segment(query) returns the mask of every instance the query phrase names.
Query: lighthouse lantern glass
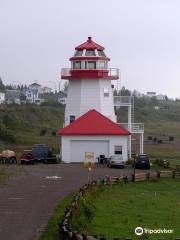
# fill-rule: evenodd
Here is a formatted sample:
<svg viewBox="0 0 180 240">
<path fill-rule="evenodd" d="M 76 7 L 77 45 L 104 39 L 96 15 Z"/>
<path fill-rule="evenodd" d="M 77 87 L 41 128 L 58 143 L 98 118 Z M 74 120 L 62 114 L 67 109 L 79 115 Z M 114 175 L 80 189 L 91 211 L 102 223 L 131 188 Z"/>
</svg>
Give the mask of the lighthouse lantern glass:
<svg viewBox="0 0 180 240">
<path fill-rule="evenodd" d="M 98 50 L 98 55 L 101 56 L 106 57 L 105 52 L 104 54 L 103 50 Z"/>
<path fill-rule="evenodd" d="M 85 56 L 96 56 L 95 51 L 96 50 L 86 50 Z"/>
<path fill-rule="evenodd" d="M 83 50 L 77 50 L 75 54 L 75 56 L 82 56 L 83 52 Z"/>
</svg>

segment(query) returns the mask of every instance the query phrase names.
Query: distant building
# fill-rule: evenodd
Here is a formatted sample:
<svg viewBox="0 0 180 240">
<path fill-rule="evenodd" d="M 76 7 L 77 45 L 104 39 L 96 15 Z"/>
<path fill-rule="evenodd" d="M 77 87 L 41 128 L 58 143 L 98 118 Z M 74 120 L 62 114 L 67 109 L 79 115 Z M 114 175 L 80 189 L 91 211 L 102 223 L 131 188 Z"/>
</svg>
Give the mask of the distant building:
<svg viewBox="0 0 180 240">
<path fill-rule="evenodd" d="M 156 97 L 156 92 L 148 92 L 147 91 L 146 96 L 150 98 L 155 97 Z"/>
<path fill-rule="evenodd" d="M 52 91 L 52 89 L 48 87 L 42 87 L 39 91 L 39 93 L 44 94 L 51 93 Z"/>
<path fill-rule="evenodd" d="M 156 96 L 156 99 L 160 101 L 162 101 L 166 100 L 166 95 L 160 94 Z"/>
<path fill-rule="evenodd" d="M 156 110 L 159 110 L 161 108 L 158 106 L 154 106 L 155 111 Z"/>
<path fill-rule="evenodd" d="M 27 87 L 31 90 L 38 90 L 38 93 L 41 89 L 41 85 L 37 83 L 34 83 L 28 86 L 30 87 Z"/>
<path fill-rule="evenodd" d="M 144 96 L 144 94 L 136 90 L 134 90 L 133 95 L 134 96 L 138 98 L 140 98 Z"/>
<path fill-rule="evenodd" d="M 5 103 L 8 104 L 18 104 L 22 103 L 20 101 L 20 94 L 21 96 L 20 90 L 6 90 L 5 97 Z"/>
<path fill-rule="evenodd" d="M 67 94 L 65 92 L 61 91 L 58 93 L 58 103 L 60 103 L 64 105 L 66 104 L 67 96 Z"/>
<path fill-rule="evenodd" d="M 41 104 L 45 100 L 39 97 L 39 93 L 38 89 L 33 88 L 35 89 L 26 88 L 28 89 L 24 89 L 21 93 L 21 102 L 26 103 L 30 103 Z"/>
<path fill-rule="evenodd" d="M 0 92 L 0 104 L 6 103 L 5 102 L 5 93 L 4 92 Z"/>
</svg>

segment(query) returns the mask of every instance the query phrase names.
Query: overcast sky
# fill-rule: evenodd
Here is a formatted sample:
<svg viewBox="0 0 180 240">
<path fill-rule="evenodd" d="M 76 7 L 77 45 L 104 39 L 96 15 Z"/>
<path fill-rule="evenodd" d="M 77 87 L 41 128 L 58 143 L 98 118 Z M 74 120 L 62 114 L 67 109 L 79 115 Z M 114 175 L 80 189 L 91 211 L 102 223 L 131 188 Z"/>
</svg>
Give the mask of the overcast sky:
<svg viewBox="0 0 180 240">
<path fill-rule="evenodd" d="M 75 46 L 79 45 L 86 40 L 88 36 L 92 36 L 94 41 L 102 45 L 106 48 L 106 53 L 111 59 L 110 66 L 119 68 L 121 71 L 121 85 L 125 85 L 128 89 L 136 89 L 143 92 L 150 91 L 166 94 L 170 97 L 180 97 L 180 0 L 84 0 L 0 0 L 0 75 L 5 83 L 30 83 L 36 80 L 42 84 L 57 88 L 60 77 L 60 69 L 63 67 L 69 67 L 69 58 L 73 55 Z"/>
</svg>

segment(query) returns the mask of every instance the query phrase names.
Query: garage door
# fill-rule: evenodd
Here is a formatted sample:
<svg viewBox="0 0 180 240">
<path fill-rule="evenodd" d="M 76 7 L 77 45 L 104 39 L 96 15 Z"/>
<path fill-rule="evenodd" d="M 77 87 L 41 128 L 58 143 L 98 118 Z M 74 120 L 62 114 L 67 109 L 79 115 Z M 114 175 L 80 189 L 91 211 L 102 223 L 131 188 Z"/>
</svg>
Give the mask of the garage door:
<svg viewBox="0 0 180 240">
<path fill-rule="evenodd" d="M 85 152 L 94 152 L 95 160 L 97 159 L 95 158 L 102 154 L 106 156 L 109 156 L 109 141 L 93 141 L 88 140 L 82 141 L 72 140 L 71 143 L 71 162 L 83 162 L 85 157 Z"/>
</svg>

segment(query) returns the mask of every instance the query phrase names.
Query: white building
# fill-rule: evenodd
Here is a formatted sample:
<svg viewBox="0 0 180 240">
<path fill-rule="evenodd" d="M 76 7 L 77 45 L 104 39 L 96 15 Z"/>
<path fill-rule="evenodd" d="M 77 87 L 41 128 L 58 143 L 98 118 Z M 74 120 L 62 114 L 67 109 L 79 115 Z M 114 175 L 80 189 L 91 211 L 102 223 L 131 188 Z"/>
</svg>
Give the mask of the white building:
<svg viewBox="0 0 180 240">
<path fill-rule="evenodd" d="M 52 92 L 52 88 L 46 87 L 42 87 L 41 89 L 40 87 L 39 93 L 42 94 L 48 94 Z"/>
<path fill-rule="evenodd" d="M 89 37 L 87 41 L 75 48 L 75 55 L 70 59 L 71 63 L 71 69 L 62 69 L 61 79 L 69 80 L 65 113 L 65 118 L 64 122 L 65 128 L 59 131 L 58 133 L 61 137 L 62 160 L 65 162 L 81 162 L 84 160 L 85 152 L 94 152 L 95 156 L 96 157 L 102 154 L 108 157 L 111 155 L 117 154 L 116 148 L 122 148 L 121 154 L 124 160 L 127 160 L 128 156 L 127 146 L 128 146 L 129 131 L 119 126 L 116 122 L 116 116 L 114 111 L 113 90 L 111 84 L 111 80 L 117 80 L 119 77 L 118 69 L 109 69 L 108 66 L 109 58 L 105 55 L 103 47 L 96 43 Z"/>
<path fill-rule="evenodd" d="M 58 94 L 58 100 L 57 98 L 58 103 L 60 103 L 64 105 L 66 104 L 67 98 L 67 94 L 64 92 L 60 91 Z"/>
<path fill-rule="evenodd" d="M 95 110 L 90 110 L 85 114 L 63 129 L 57 133 L 61 136 L 62 160 L 65 162 L 84 162 L 85 152 L 94 152 L 94 159 L 96 162 L 99 155 L 104 155 L 107 157 L 117 154 L 121 154 L 123 159 L 126 161 L 128 158 L 128 151 L 127 153 L 128 145 L 128 137 L 130 133 L 122 127 L 120 127 L 115 123 Z"/>
<path fill-rule="evenodd" d="M 147 91 L 146 96 L 150 98 L 155 97 L 156 97 L 156 92 L 148 92 Z"/>
<path fill-rule="evenodd" d="M 4 92 L 0 92 L 0 104 L 6 103 L 5 102 L 5 93 Z"/>
<path fill-rule="evenodd" d="M 166 95 L 160 94 L 159 93 L 156 97 L 157 100 L 161 101 L 165 101 L 166 99 Z"/>
</svg>

